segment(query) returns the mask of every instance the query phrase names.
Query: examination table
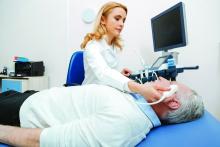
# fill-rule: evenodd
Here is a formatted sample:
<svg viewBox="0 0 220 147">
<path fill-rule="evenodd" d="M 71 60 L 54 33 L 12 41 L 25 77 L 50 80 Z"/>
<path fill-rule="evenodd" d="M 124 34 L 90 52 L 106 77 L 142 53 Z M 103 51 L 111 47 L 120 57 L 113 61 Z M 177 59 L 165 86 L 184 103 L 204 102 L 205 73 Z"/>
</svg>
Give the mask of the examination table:
<svg viewBox="0 0 220 147">
<path fill-rule="evenodd" d="M 138 144 L 137 147 L 220 147 L 220 122 L 212 116 L 209 112 L 205 111 L 205 113 L 203 117 L 197 120 L 191 122 L 173 125 L 160 126 L 160 127 L 152 129 L 150 132 L 143 141 Z M 0 147 L 8 147 L 8 145 L 0 144 Z"/>
</svg>

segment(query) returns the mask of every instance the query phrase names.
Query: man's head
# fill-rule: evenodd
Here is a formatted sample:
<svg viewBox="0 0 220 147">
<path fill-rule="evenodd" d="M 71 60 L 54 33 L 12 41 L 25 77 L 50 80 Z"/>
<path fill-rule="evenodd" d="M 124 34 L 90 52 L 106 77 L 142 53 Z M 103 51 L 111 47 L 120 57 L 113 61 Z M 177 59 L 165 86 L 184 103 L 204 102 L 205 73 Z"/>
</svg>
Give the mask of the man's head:
<svg viewBox="0 0 220 147">
<path fill-rule="evenodd" d="M 153 107 L 153 108 L 159 117 L 161 121 L 163 124 L 180 123 L 194 120 L 201 117 L 204 113 L 204 107 L 202 99 L 195 91 L 191 89 L 187 86 L 178 82 L 174 81 L 171 82 L 161 77 L 157 84 L 161 84 L 166 85 L 174 84 L 178 86 L 178 91 L 174 94 L 171 96 L 167 98 L 162 102 L 154 106 Z"/>
</svg>

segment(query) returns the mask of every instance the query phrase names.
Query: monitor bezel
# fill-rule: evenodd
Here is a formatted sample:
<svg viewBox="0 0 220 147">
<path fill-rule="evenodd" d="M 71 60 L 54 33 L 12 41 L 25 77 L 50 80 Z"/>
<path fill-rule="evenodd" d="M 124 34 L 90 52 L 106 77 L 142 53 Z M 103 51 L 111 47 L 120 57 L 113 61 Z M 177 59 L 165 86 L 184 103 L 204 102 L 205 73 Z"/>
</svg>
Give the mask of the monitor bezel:
<svg viewBox="0 0 220 147">
<path fill-rule="evenodd" d="M 187 42 L 186 41 L 186 30 L 185 19 L 184 10 L 184 6 L 182 2 L 179 3 L 166 10 L 152 18 L 151 21 L 152 34 L 153 40 L 154 52 L 163 51 L 167 52 L 168 50 L 180 47 L 186 46 Z M 165 15 L 174 10 L 175 9 L 179 9 L 180 15 L 181 31 L 182 38 L 182 42 L 178 44 L 171 45 L 163 47 L 160 47 L 156 48 L 155 34 L 153 26 L 153 21 L 154 21 L 164 15 Z"/>
</svg>

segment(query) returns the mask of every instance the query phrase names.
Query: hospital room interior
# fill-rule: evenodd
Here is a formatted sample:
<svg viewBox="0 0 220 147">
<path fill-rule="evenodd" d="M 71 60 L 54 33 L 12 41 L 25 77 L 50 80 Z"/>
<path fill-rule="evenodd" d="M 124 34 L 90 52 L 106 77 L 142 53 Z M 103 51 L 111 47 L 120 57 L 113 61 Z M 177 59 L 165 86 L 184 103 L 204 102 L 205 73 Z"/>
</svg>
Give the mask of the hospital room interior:
<svg viewBox="0 0 220 147">
<path fill-rule="evenodd" d="M 80 46 L 84 37 L 87 33 L 92 31 L 96 14 L 99 8 L 109 0 L 8 0 L 0 0 L 0 63 L 0 93 L 5 91 L 3 82 L 16 80 L 15 64 L 20 60 L 26 60 L 40 67 L 43 73 L 36 75 L 30 75 L 31 84 L 27 85 L 22 85 L 19 89 L 22 93 L 26 90 L 35 90 L 39 91 L 55 87 L 62 87 L 66 82 L 70 59 L 73 53 L 81 50 Z M 159 58 L 164 55 L 162 50 L 158 51 L 154 51 L 154 44 L 151 20 L 156 16 L 180 2 L 184 3 L 184 21 L 186 44 L 182 46 L 166 50 L 173 55 L 176 68 L 191 67 L 198 67 L 198 69 L 186 70 L 178 74 L 175 78 L 179 82 L 187 84 L 191 88 L 195 90 L 202 96 L 206 110 L 216 121 L 220 121 L 220 26 L 220 0 L 211 0 L 207 1 L 203 0 L 184 0 L 180 1 L 176 0 L 114 0 L 127 6 L 128 10 L 127 16 L 123 30 L 120 35 L 123 41 L 123 51 L 119 53 L 119 69 L 127 67 L 135 73 L 139 73 L 144 69 L 150 67 Z M 22 77 L 16 79 L 22 81 Z M 14 88 L 12 84 L 10 88 Z"/>
</svg>

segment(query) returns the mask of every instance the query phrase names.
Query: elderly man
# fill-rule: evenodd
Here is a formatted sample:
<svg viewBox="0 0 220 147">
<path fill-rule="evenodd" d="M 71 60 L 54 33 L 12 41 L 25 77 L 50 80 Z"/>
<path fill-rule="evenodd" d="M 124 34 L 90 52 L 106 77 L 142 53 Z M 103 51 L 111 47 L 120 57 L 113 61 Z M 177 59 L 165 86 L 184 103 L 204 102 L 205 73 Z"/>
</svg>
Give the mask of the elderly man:
<svg viewBox="0 0 220 147">
<path fill-rule="evenodd" d="M 9 126 L 0 125 L 0 142 L 6 143 L 16 146 L 40 146 L 44 147 L 77 146 L 92 146 L 96 147 L 101 146 L 135 146 L 144 138 L 151 128 L 159 126 L 163 123 L 167 124 L 184 122 L 193 120 L 201 117 L 204 112 L 204 107 L 201 98 L 192 90 L 186 86 L 177 82 L 170 82 L 162 78 L 161 80 L 153 83 L 147 83 L 153 85 L 161 85 L 168 86 L 171 84 L 175 84 L 179 87 L 177 92 L 160 103 L 152 106 L 147 105 L 145 99 L 140 95 L 124 93 L 111 87 L 100 85 L 88 85 L 63 88 L 54 88 L 36 93 L 25 100 L 20 109 L 20 116 L 21 128 Z"/>
</svg>

